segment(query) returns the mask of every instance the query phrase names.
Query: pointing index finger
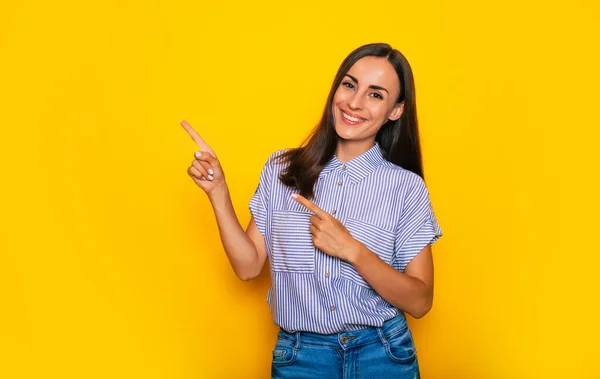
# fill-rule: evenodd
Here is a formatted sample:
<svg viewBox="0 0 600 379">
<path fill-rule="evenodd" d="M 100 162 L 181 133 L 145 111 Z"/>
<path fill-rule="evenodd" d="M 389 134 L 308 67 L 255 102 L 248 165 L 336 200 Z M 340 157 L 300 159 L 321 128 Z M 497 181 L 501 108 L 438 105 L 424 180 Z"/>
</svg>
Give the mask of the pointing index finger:
<svg viewBox="0 0 600 379">
<path fill-rule="evenodd" d="M 309 210 L 315 214 L 315 215 L 321 219 L 326 219 L 324 218 L 329 217 L 329 214 L 320 208 L 315 204 L 309 200 L 302 196 L 298 194 L 292 194 L 292 198 L 293 198 L 298 202 L 303 205 Z"/>
<path fill-rule="evenodd" d="M 190 136 L 194 142 L 198 145 L 201 150 L 204 151 L 208 152 L 212 155 L 215 156 L 215 154 L 211 147 L 204 141 L 197 131 L 194 130 L 191 125 L 184 120 L 181 120 L 180 123 L 181 125 L 186 131 Z"/>
</svg>

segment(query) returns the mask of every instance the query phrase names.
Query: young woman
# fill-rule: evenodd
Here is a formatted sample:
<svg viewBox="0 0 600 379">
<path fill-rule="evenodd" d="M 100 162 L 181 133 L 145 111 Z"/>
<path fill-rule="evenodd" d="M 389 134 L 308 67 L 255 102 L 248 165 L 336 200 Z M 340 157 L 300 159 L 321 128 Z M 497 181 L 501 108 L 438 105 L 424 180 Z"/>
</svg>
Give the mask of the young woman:
<svg viewBox="0 0 600 379">
<path fill-rule="evenodd" d="M 184 120 L 182 125 L 201 148 L 188 170 L 192 179 L 208 195 L 214 210 L 224 248 L 234 271 L 244 281 L 258 276 L 268 258 L 270 262 L 272 282 L 268 298 L 274 321 L 280 328 L 272 362 L 272 378 L 420 378 L 414 342 L 405 318 L 405 312 L 416 318 L 424 316 L 432 306 L 433 290 L 433 263 L 431 246 L 441 235 L 423 178 L 412 69 L 403 54 L 386 44 L 369 44 L 356 49 L 343 62 L 334 80 L 321 121 L 304 144 L 299 148 L 273 153 L 264 166 L 257 189 L 250 202 L 252 218 L 245 232 L 234 212 L 222 168 L 213 151 Z"/>
</svg>

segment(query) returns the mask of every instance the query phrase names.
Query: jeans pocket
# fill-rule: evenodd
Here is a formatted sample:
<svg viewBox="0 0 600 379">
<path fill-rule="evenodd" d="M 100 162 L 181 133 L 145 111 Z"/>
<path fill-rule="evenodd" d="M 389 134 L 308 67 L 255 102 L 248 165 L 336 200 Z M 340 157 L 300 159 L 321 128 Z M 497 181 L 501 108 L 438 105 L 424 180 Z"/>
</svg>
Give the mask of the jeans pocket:
<svg viewBox="0 0 600 379">
<path fill-rule="evenodd" d="M 273 352 L 272 364 L 275 366 L 282 366 L 291 364 L 295 361 L 297 354 L 297 349 L 294 347 L 296 343 L 291 340 L 279 337 Z"/>
<path fill-rule="evenodd" d="M 395 234 L 387 230 L 381 228 L 377 226 L 354 219 L 348 219 L 345 225 L 352 237 L 360 242 L 364 245 L 371 251 L 376 254 L 385 262 L 389 264 L 391 262 L 394 252 Z M 342 277 L 351 281 L 356 284 L 370 288 L 370 286 L 349 262 L 341 261 L 341 273 Z"/>
<path fill-rule="evenodd" d="M 312 241 L 312 236 L 309 229 L 311 213 L 291 211 L 273 211 L 273 223 L 271 236 L 272 240 L 272 249 L 270 259 L 271 269 L 276 272 L 313 273 L 315 265 L 314 261 L 315 255 L 315 248 Z"/>
<path fill-rule="evenodd" d="M 388 356 L 392 361 L 403 364 L 409 364 L 415 361 L 416 357 L 416 350 L 410 329 L 407 327 L 387 337 L 386 352 Z"/>
</svg>

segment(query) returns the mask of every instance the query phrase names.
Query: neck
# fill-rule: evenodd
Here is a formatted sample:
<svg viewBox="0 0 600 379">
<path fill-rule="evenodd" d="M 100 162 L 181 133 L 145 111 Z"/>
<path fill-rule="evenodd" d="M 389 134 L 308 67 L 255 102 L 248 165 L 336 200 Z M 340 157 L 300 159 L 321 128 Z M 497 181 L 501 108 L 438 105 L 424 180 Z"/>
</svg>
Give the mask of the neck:
<svg viewBox="0 0 600 379">
<path fill-rule="evenodd" d="M 350 141 L 339 139 L 337 145 L 336 149 L 335 154 L 338 160 L 342 162 L 347 162 L 359 156 L 364 153 L 370 149 L 374 146 L 375 142 L 374 140 L 358 141 Z"/>
</svg>

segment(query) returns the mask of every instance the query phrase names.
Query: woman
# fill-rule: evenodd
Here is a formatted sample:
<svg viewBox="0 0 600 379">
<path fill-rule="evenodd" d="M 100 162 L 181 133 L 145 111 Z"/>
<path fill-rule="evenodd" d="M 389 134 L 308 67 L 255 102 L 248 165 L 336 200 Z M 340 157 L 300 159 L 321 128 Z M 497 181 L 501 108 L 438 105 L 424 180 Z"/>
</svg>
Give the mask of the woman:
<svg viewBox="0 0 600 379">
<path fill-rule="evenodd" d="M 424 184 L 417 124 L 414 83 L 411 68 L 403 55 L 386 44 L 369 44 L 356 49 L 344 60 L 336 75 L 321 121 L 302 147 L 274 153 L 264 166 L 258 187 L 250 203 L 252 218 L 245 232 L 237 220 L 220 164 L 214 153 L 186 122 L 181 123 L 201 148 L 188 171 L 195 183 L 206 192 L 214 209 L 225 251 L 236 274 L 243 280 L 249 280 L 259 275 L 268 256 L 270 262 L 272 282 L 268 298 L 274 321 L 280 328 L 272 363 L 272 378 L 416 378 L 420 376 L 414 343 L 403 312 L 419 319 L 431 309 L 433 294 L 433 263 L 431 245 L 441 234 Z"/>
</svg>

